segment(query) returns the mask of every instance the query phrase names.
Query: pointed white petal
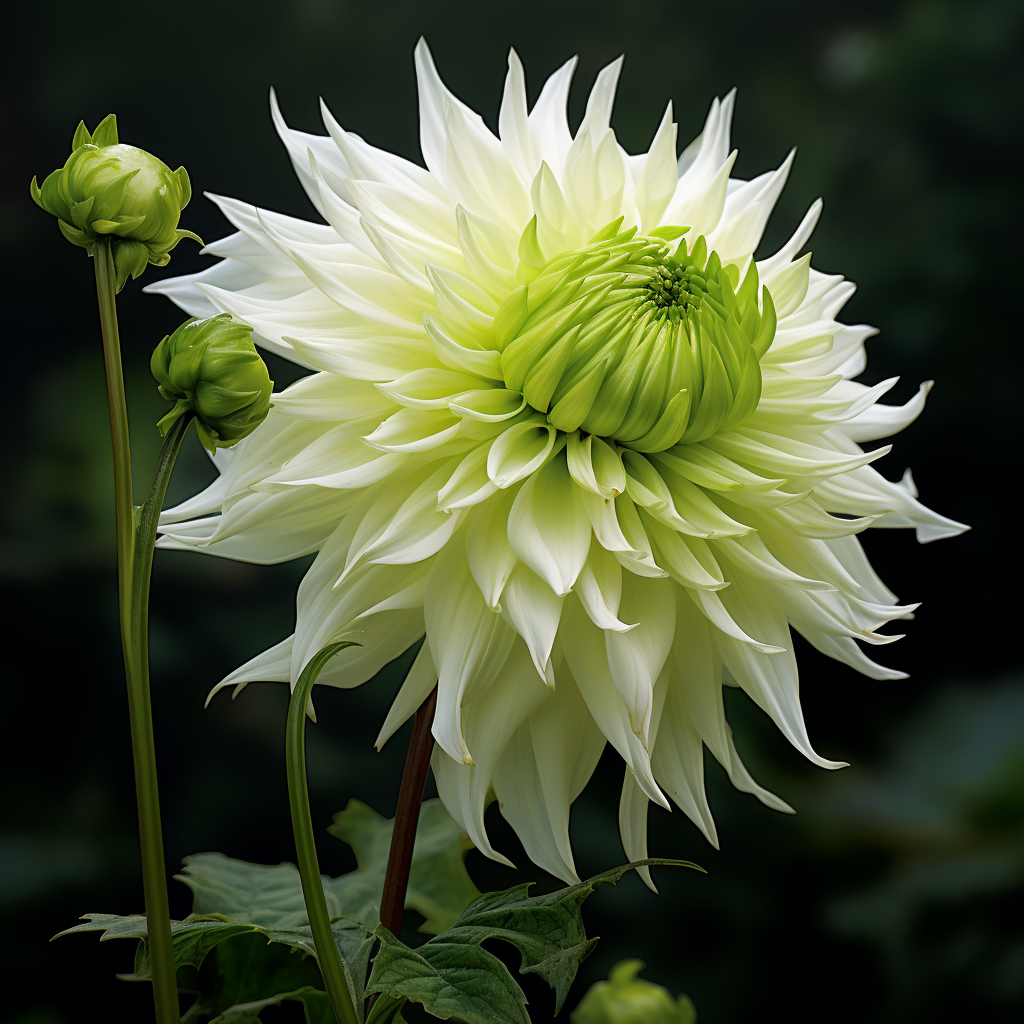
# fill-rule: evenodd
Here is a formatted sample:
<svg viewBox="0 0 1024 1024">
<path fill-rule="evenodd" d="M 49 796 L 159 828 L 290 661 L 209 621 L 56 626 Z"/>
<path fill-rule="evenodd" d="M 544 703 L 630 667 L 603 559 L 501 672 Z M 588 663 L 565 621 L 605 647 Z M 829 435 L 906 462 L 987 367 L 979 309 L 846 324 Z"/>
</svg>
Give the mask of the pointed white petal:
<svg viewBox="0 0 1024 1024">
<path fill-rule="evenodd" d="M 579 490 L 571 478 L 563 459 L 555 458 L 523 485 L 512 507 L 508 522 L 508 539 L 513 551 L 528 566 L 559 596 L 570 592 L 585 562 L 590 545 L 592 533 Z"/>
</svg>

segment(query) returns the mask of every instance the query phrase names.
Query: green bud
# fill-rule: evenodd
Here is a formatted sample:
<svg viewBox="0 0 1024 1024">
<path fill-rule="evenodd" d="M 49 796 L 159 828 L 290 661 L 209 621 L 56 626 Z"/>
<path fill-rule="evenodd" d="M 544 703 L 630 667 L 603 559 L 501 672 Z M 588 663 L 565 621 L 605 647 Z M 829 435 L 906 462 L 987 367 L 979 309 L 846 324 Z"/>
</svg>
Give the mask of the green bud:
<svg viewBox="0 0 1024 1024">
<path fill-rule="evenodd" d="M 172 172 L 166 164 L 143 150 L 119 143 L 115 115 L 109 114 L 91 134 L 81 121 L 74 135 L 71 154 L 64 166 L 48 175 L 40 188 L 34 176 L 30 186 L 31 197 L 42 209 L 58 218 L 61 231 L 72 243 L 85 247 L 91 256 L 99 237 L 112 238 L 117 290 L 122 288 L 129 275 L 136 279 L 150 263 L 159 267 L 168 264 L 171 250 L 184 236 L 203 243 L 196 234 L 178 227 L 179 216 L 191 197 L 191 186 L 184 166 Z"/>
<path fill-rule="evenodd" d="M 200 440 L 211 453 L 217 448 L 230 447 L 253 431 L 267 417 L 273 385 L 265 364 L 257 352 L 251 338 L 252 327 L 232 320 L 229 314 L 220 314 L 207 320 L 188 320 L 158 344 L 151 359 L 151 369 L 163 397 L 175 402 L 173 409 L 159 421 L 158 428 L 163 436 L 179 417 L 190 411 L 195 412 Z"/>
<path fill-rule="evenodd" d="M 598 982 L 589 989 L 571 1016 L 572 1024 L 696 1024 L 696 1012 L 689 996 L 681 995 L 676 1001 L 664 987 L 637 978 L 636 975 L 646 966 L 642 960 L 625 960 L 612 967 L 608 982 Z"/>
</svg>

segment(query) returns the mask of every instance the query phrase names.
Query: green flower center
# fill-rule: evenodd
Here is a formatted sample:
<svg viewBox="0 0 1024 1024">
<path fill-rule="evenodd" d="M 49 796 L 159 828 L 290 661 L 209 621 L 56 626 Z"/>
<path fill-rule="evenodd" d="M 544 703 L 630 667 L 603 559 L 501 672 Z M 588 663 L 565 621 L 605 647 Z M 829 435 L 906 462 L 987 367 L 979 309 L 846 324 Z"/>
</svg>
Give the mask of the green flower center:
<svg viewBox="0 0 1024 1024">
<path fill-rule="evenodd" d="M 503 300 L 493 324 L 506 388 L 521 391 L 530 406 L 543 413 L 558 430 L 591 432 L 640 451 L 652 452 L 703 439 L 741 424 L 754 412 L 761 394 L 760 359 L 775 337 L 775 313 L 766 288 L 759 299 L 757 274 L 753 262 L 741 283 L 736 266 L 725 266 L 700 237 L 689 252 L 684 242 L 674 247 L 670 240 L 682 232 L 672 229 L 646 237 L 633 230 L 619 232 L 616 222 L 581 249 L 560 255 L 545 263 L 529 260 L 530 246 L 522 245 L 520 275 L 529 281 Z"/>
<path fill-rule="evenodd" d="M 672 308 L 684 311 L 692 304 L 698 304 L 699 298 L 691 292 L 689 285 L 694 272 L 670 257 L 662 265 L 654 267 L 654 275 L 646 286 L 650 300 L 658 311 L 655 316 L 667 316 Z M 699 280 L 697 284 L 704 284 L 703 280 Z"/>
</svg>

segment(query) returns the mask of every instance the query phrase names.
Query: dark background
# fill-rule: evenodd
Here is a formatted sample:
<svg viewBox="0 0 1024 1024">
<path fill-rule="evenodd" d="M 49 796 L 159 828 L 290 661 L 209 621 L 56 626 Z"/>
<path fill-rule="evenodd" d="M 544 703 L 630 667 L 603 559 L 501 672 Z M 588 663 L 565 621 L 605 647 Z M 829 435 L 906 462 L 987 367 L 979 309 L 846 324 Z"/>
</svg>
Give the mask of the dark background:
<svg viewBox="0 0 1024 1024">
<path fill-rule="evenodd" d="M 674 98 L 681 142 L 697 134 L 712 96 L 740 87 L 734 135 L 741 178 L 777 166 L 794 143 L 800 154 L 761 251 L 772 251 L 819 194 L 827 205 L 813 244 L 816 265 L 860 284 L 843 317 L 882 328 L 870 345 L 869 383 L 902 373 L 893 400 L 905 401 L 923 378 L 938 382 L 925 412 L 880 467 L 892 478 L 911 464 L 926 503 L 973 526 L 970 534 L 923 548 L 905 531 L 875 531 L 866 541 L 872 559 L 901 598 L 925 602 L 906 639 L 885 653 L 910 679 L 877 683 L 803 649 L 803 705 L 818 750 L 853 766 L 831 774 L 807 764 L 745 697 L 726 694 L 740 749 L 757 779 L 797 807 L 797 817 L 780 816 L 732 789 L 715 763 L 707 771 L 723 851 L 714 852 L 680 813 L 652 812 L 651 853 L 696 859 L 709 875 L 661 871 L 657 898 L 632 877 L 592 898 L 586 918 L 603 942 L 584 966 L 568 1006 L 624 955 L 647 959 L 647 977 L 693 997 L 702 1021 L 1011 1021 L 1024 1010 L 1024 690 L 1019 652 L 1020 309 L 1021 5 L 1015 2 L 701 5 L 408 3 L 184 3 L 90 6 L 57 1 L 20 8 L 9 28 L 4 97 L 5 473 L 2 582 L 6 593 L 2 876 L 4 1019 L 21 1024 L 149 1019 L 149 990 L 114 979 L 130 967 L 130 946 L 78 935 L 48 946 L 48 938 L 86 911 L 141 911 L 126 708 L 116 633 L 110 458 L 91 265 L 28 200 L 27 181 L 63 163 L 76 122 L 117 112 L 123 138 L 189 170 L 197 196 L 181 222 L 211 241 L 228 229 L 201 191 L 221 192 L 288 213 L 313 216 L 269 121 L 266 92 L 274 84 L 291 125 L 318 132 L 318 93 L 345 125 L 376 144 L 418 159 L 412 47 L 426 33 L 444 80 L 494 126 L 510 43 L 524 59 L 532 101 L 546 75 L 574 52 L 581 57 L 570 113 L 577 124 L 594 73 L 622 51 L 627 57 L 613 124 L 627 150 L 646 149 L 668 98 Z M 286 688 L 266 683 L 202 709 L 206 692 L 228 669 L 291 632 L 294 587 L 306 563 L 263 568 L 184 553 L 158 555 L 152 621 L 154 695 L 169 864 L 208 848 L 263 863 L 293 858 L 282 756 Z M 404 732 L 379 756 L 370 746 L 399 678 L 395 667 L 359 690 L 325 692 L 309 739 L 314 818 L 323 827 L 353 794 L 390 815 L 404 758 Z M 151 470 L 163 405 L 146 370 L 151 347 L 181 320 L 171 304 L 129 285 L 119 302 L 140 487 Z M 574 842 L 582 875 L 622 862 L 614 821 L 622 767 L 609 753 L 574 812 Z M 190 442 L 171 487 L 173 501 L 195 492 L 211 475 L 198 445 Z M 470 853 L 470 870 L 481 889 L 509 886 L 522 876 Z M 185 241 L 166 270 L 149 268 L 142 283 L 209 264 Z M 333 874 L 352 867 L 347 848 L 323 834 L 321 865 Z M 549 1019 L 550 993 L 527 980 L 535 1020 Z M 518 843 L 492 810 L 496 846 L 515 854 Z M 173 885 L 172 913 L 188 913 L 185 887 Z M 295 370 L 272 360 L 279 384 Z"/>
</svg>

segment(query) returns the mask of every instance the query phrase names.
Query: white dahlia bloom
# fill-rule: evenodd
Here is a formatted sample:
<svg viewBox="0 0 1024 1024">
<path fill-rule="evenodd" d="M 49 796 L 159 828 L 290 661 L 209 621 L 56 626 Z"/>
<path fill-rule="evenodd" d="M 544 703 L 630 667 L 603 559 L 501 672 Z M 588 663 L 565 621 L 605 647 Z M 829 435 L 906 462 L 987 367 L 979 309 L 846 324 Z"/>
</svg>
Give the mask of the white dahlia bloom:
<svg viewBox="0 0 1024 1024">
<path fill-rule="evenodd" d="M 164 517 L 162 545 L 266 564 L 319 552 L 298 590 L 295 633 L 228 676 L 219 686 L 296 678 L 310 656 L 341 632 L 360 630 L 361 645 L 334 658 L 321 682 L 356 687 L 426 636 L 377 740 L 379 747 L 438 685 L 433 769 L 441 797 L 481 851 L 504 862 L 488 841 L 484 812 L 491 791 L 534 862 L 563 879 L 576 879 L 568 832 L 569 810 L 609 742 L 626 763 L 618 820 L 628 857 L 645 856 L 647 804 L 677 805 L 717 844 L 703 783 L 703 746 L 707 746 L 738 787 L 778 810 L 790 808 L 755 783 L 740 762 L 723 712 L 722 683 L 742 688 L 817 766 L 839 767 L 812 750 L 801 714 L 793 629 L 822 652 L 876 679 L 900 678 L 861 649 L 897 639 L 877 630 L 910 614 L 873 572 L 856 536 L 868 527 L 915 527 L 922 542 L 964 529 L 919 504 L 910 475 L 893 484 L 871 466 L 890 446 L 863 451 L 861 443 L 896 433 L 920 414 L 929 385 L 902 407 L 875 404 L 896 380 L 870 388 L 856 382 L 872 329 L 835 320 L 855 288 L 841 277 L 815 271 L 803 249 L 822 208 L 815 202 L 789 242 L 765 260 L 752 256 L 792 163 L 748 181 L 730 177 L 732 95 L 712 103 L 703 131 L 678 157 L 671 104 L 646 154 L 626 154 L 608 124 L 621 61 L 600 72 L 575 137 L 566 120 L 572 60 L 552 75 L 529 111 L 521 63 L 511 52 L 497 135 L 444 87 L 422 42 L 415 52 L 425 168 L 368 145 L 323 111 L 327 138 L 289 130 L 274 104 L 273 117 L 302 184 L 325 223 L 307 222 L 220 197 L 214 199 L 238 231 L 207 248 L 222 261 L 208 271 L 151 286 L 197 317 L 225 311 L 253 326 L 258 343 L 312 371 L 277 396 L 267 421 L 234 448 L 216 453 L 217 482 Z"/>
</svg>

